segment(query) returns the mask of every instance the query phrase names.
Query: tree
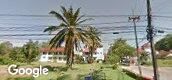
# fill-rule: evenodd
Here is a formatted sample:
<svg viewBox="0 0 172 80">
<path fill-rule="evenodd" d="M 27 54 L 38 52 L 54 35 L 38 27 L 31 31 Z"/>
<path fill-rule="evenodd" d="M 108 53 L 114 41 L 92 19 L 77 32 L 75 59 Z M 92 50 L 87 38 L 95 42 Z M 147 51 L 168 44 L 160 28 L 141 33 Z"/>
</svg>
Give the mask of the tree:
<svg viewBox="0 0 172 80">
<path fill-rule="evenodd" d="M 5 55 L 8 56 L 8 55 L 11 51 L 13 47 L 12 42 L 11 44 L 8 40 L 7 42 L 4 42 L 0 44 L 0 55 L 4 55 L 3 56 Z"/>
<path fill-rule="evenodd" d="M 67 59 L 66 63 L 68 66 L 68 67 L 72 68 L 72 64 L 74 61 L 74 48 L 76 49 L 80 46 L 80 42 L 84 43 L 85 44 L 89 45 L 89 40 L 87 39 L 90 39 L 90 35 L 88 35 L 88 31 L 84 30 L 85 29 L 80 27 L 83 27 L 79 24 L 81 24 L 87 21 L 87 20 L 91 20 L 90 18 L 88 19 L 83 19 L 84 15 L 80 15 L 80 8 L 78 8 L 75 12 L 71 6 L 69 9 L 64 8 L 66 7 L 61 6 L 61 13 L 58 13 L 54 11 L 51 11 L 50 14 L 52 14 L 60 21 L 62 22 L 57 26 L 50 26 L 43 31 L 45 32 L 49 31 L 50 35 L 53 32 L 57 32 L 55 36 L 51 39 L 49 45 L 50 43 L 51 47 L 57 47 L 61 46 L 62 43 L 65 43 L 65 52 L 63 52 L 67 55 Z M 90 34 L 93 35 L 95 34 Z"/>
<path fill-rule="evenodd" d="M 91 44 L 87 47 L 89 47 L 90 55 L 91 55 L 90 58 L 92 63 L 93 61 L 92 62 L 93 59 L 93 54 L 97 48 L 101 46 L 101 42 L 100 44 L 101 40 L 100 38 L 99 35 L 100 37 L 100 32 L 98 31 L 99 30 L 94 27 L 90 27 L 92 26 L 88 27 L 88 31 L 90 35 L 90 39 L 89 44 Z M 90 34 L 95 34 L 93 35 Z"/>
<path fill-rule="evenodd" d="M 26 43 L 22 48 L 22 52 L 24 55 L 27 63 L 29 64 L 33 61 L 35 60 L 39 53 L 38 42 L 33 42 L 32 40 L 28 40 L 30 41 Z"/>
<path fill-rule="evenodd" d="M 168 51 L 172 49 L 172 34 L 167 34 L 169 35 L 165 35 L 167 36 L 163 38 L 157 42 L 156 41 L 155 47 L 157 50 L 161 50 Z"/>
<path fill-rule="evenodd" d="M 112 52 L 117 54 L 120 58 L 128 56 L 133 56 L 134 54 L 135 49 L 126 43 L 126 40 L 124 40 L 120 38 L 121 39 L 117 39 L 114 44 L 112 48 Z"/>
<path fill-rule="evenodd" d="M 149 61 L 150 63 L 150 57 L 148 53 L 146 52 L 142 52 L 139 54 L 141 54 L 139 58 L 140 58 L 140 61 L 142 65 L 147 64 Z"/>
<path fill-rule="evenodd" d="M 114 56 L 115 57 L 120 60 L 116 60 L 119 61 L 124 57 L 131 56 L 135 55 L 134 54 L 135 49 L 126 43 L 126 40 L 124 40 L 120 38 L 121 39 L 117 39 L 114 43 L 112 47 L 111 45 L 111 50 L 109 54 L 108 52 L 108 56 L 107 54 L 108 58 L 114 59 L 116 58 L 110 58 Z"/>
<path fill-rule="evenodd" d="M 22 47 L 14 47 L 9 55 L 9 58 L 14 61 L 20 62 L 24 62 L 25 61 L 25 57 L 23 53 L 22 52 Z"/>
</svg>

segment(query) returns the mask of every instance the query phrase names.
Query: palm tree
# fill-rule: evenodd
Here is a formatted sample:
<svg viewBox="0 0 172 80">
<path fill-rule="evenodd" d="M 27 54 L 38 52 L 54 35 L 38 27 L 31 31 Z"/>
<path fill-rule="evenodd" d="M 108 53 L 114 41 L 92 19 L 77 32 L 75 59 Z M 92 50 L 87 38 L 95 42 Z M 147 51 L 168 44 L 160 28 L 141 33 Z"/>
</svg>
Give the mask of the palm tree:
<svg viewBox="0 0 172 80">
<path fill-rule="evenodd" d="M 91 45 L 88 46 L 90 53 L 90 58 L 88 59 L 91 59 L 91 64 L 93 61 L 93 53 L 95 52 L 96 48 L 100 47 L 101 45 L 100 41 L 101 42 L 100 36 L 99 38 L 100 34 L 100 32 L 98 31 L 99 30 L 94 27 L 89 26 L 88 29 L 88 31 L 90 35 L 90 39 L 89 44 Z M 91 35 L 92 34 L 94 35 Z"/>
<path fill-rule="evenodd" d="M 72 7 L 71 7 L 67 9 L 65 7 L 61 6 L 61 14 L 54 11 L 52 11 L 49 13 L 53 15 L 60 21 L 62 22 L 57 26 L 50 26 L 43 31 L 45 32 L 49 31 L 50 33 L 58 31 L 56 34 L 52 39 L 51 38 L 49 45 L 50 43 L 51 48 L 53 47 L 57 47 L 61 46 L 62 43 L 65 43 L 65 52 L 63 52 L 67 55 L 67 59 L 66 63 L 68 67 L 72 68 L 72 64 L 74 61 L 74 48 L 77 49 L 80 45 L 81 42 L 85 44 L 89 44 L 89 40 L 90 36 L 88 35 L 88 31 L 84 30 L 81 25 L 83 23 L 87 21 L 87 20 L 91 20 L 90 18 L 86 19 L 83 19 L 84 15 L 79 15 L 80 13 L 80 8 L 78 8 L 75 12 Z M 59 31 L 57 30 L 61 30 Z"/>
</svg>

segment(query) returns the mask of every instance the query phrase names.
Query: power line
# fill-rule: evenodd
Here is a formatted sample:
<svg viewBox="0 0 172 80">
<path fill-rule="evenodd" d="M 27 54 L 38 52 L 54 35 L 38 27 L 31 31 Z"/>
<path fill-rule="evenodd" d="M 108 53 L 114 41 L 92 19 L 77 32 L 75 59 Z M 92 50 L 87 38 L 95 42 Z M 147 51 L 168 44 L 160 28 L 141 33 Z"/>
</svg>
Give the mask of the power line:
<svg viewBox="0 0 172 80">
<path fill-rule="evenodd" d="M 0 16 L 4 16 L 17 17 L 53 17 L 53 15 L 36 15 L 22 14 L 0 14 Z M 85 15 L 85 17 L 127 17 L 132 15 Z M 145 15 L 138 15 L 141 16 L 147 16 Z"/>
</svg>

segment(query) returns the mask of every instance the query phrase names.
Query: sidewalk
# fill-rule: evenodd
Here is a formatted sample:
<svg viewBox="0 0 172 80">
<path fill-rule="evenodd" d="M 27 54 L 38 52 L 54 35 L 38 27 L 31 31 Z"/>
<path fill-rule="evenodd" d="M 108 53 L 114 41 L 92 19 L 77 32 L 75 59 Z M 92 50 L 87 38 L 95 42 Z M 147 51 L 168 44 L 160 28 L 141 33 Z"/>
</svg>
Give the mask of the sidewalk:
<svg viewBox="0 0 172 80">
<path fill-rule="evenodd" d="M 172 72 L 172 67 L 161 67 L 159 68 L 160 80 L 172 80 L 172 74 L 171 76 Z M 150 79 L 153 79 L 153 68 L 152 67 L 142 66 L 141 65 L 142 75 L 142 76 Z M 122 66 L 122 68 L 132 72 L 139 75 L 138 66 Z"/>
<path fill-rule="evenodd" d="M 142 70 L 145 68 L 141 66 L 142 72 L 142 77 L 147 78 L 145 79 L 153 80 L 153 71 L 151 70 Z M 122 66 L 122 69 L 124 69 L 134 73 L 137 75 L 139 75 L 139 71 L 137 66 Z"/>
</svg>

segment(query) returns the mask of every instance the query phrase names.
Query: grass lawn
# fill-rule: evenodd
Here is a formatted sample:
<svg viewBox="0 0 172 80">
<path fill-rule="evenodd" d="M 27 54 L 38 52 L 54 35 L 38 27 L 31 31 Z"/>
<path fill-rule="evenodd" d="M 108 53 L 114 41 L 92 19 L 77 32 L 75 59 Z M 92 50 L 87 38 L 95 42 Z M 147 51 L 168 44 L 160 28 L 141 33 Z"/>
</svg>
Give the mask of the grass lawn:
<svg viewBox="0 0 172 80">
<path fill-rule="evenodd" d="M 49 63 L 38 63 L 36 62 L 31 65 L 22 64 L 21 66 L 24 67 L 37 66 L 41 65 L 49 69 L 48 75 L 41 75 L 38 77 L 34 79 L 12 79 L 17 77 L 16 76 L 12 76 L 8 75 L 8 76 L 0 75 L 1 79 L 2 80 L 7 80 L 5 79 L 12 80 L 84 80 L 85 77 L 89 75 L 89 73 L 94 72 L 98 70 L 102 71 L 100 73 L 96 73 L 96 75 L 99 75 L 98 76 L 99 77 L 95 79 L 97 80 L 101 80 L 99 79 L 97 79 L 103 76 L 105 79 L 108 80 L 136 80 L 134 79 L 133 79 L 124 73 L 119 69 L 118 70 L 114 70 L 110 67 L 108 67 L 112 65 L 96 64 L 97 63 L 91 64 L 74 64 L 73 66 L 73 70 L 68 69 L 67 71 L 67 67 L 66 69 L 65 64 Z M 1 69 L 5 67 L 3 66 L 1 67 L 0 67 Z M 30 76 L 25 76 L 26 77 L 32 77 Z M 23 77 L 23 76 L 19 76 L 19 77 Z M 103 75 L 101 76 L 99 76 L 100 75 Z M 9 77 L 10 77 L 9 79 L 8 77 Z"/>
<path fill-rule="evenodd" d="M 172 67 L 172 59 L 159 59 L 157 60 L 158 66 L 163 67 Z"/>
</svg>

